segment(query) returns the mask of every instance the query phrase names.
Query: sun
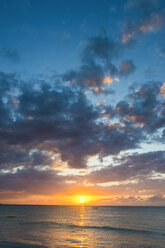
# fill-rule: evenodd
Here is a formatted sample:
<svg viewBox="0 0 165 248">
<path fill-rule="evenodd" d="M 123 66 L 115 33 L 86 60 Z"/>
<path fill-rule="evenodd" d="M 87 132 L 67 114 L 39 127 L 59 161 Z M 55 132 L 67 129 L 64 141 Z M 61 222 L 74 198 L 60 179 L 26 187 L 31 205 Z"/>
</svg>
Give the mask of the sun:
<svg viewBox="0 0 165 248">
<path fill-rule="evenodd" d="M 87 197 L 85 196 L 78 196 L 78 203 L 83 204 L 87 202 Z"/>
<path fill-rule="evenodd" d="M 84 199 L 80 199 L 80 203 L 84 203 Z"/>
</svg>

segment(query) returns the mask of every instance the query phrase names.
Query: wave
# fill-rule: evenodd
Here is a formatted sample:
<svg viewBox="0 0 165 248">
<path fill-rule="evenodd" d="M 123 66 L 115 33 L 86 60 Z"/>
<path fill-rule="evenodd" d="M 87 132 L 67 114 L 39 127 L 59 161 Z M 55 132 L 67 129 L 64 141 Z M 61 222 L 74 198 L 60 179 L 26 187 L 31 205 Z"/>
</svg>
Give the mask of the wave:
<svg viewBox="0 0 165 248">
<path fill-rule="evenodd" d="M 124 228 L 120 227 L 104 226 L 81 226 L 73 225 L 71 226 L 82 228 L 88 229 L 88 228 L 92 229 L 96 229 L 110 231 L 120 232 L 129 233 L 136 233 L 143 234 L 147 235 L 145 234 L 156 235 L 165 236 L 165 233 L 163 233 L 156 231 L 146 230 L 142 229 L 138 229 Z"/>
<path fill-rule="evenodd" d="M 26 243 L 21 242 L 7 241 L 0 241 L 0 247 L 7 248 L 48 248 L 47 246 L 43 245 L 28 244 Z"/>
<path fill-rule="evenodd" d="M 70 228 L 85 229 L 93 229 L 107 231 L 112 231 L 116 232 L 129 233 L 142 234 L 156 236 L 165 236 L 165 233 L 163 232 L 149 230 L 143 229 L 125 228 L 120 227 L 106 226 L 87 225 L 80 225 L 64 223 L 60 222 L 47 221 L 44 221 L 40 222 L 31 222 L 21 223 L 23 224 L 38 225 L 36 224 L 43 226 L 41 225 L 47 226 L 52 225 L 57 227 L 57 228 L 61 226 L 62 227 Z"/>
</svg>

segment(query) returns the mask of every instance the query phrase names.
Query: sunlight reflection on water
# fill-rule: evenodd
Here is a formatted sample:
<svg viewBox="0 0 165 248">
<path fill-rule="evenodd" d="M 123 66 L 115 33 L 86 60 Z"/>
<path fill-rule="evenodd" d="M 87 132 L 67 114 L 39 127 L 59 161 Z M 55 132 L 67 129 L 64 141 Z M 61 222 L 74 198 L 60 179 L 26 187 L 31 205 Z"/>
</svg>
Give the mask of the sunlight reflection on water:
<svg viewBox="0 0 165 248">
<path fill-rule="evenodd" d="M 121 248 L 164 248 L 165 240 L 165 208 L 131 208 L 109 207 L 98 207 L 100 208 L 86 207 L 82 205 L 80 206 L 5 206 L 0 206 L 0 222 L 1 226 L 0 239 L 0 247 L 7 248 L 21 248 L 26 246 L 26 248 L 37 248 L 80 247 L 87 247 L 96 248 L 100 247 Z M 9 219 L 4 216 L 14 215 L 17 218 Z"/>
</svg>

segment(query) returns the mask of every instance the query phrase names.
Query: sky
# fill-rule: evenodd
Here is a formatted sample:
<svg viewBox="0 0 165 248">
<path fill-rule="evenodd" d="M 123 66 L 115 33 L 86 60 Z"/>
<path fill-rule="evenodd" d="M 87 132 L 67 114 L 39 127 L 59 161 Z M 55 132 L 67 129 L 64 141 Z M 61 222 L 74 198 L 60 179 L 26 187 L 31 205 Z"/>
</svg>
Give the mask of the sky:
<svg viewBox="0 0 165 248">
<path fill-rule="evenodd" d="M 87 204 L 102 205 L 134 205 L 138 206 L 155 205 L 160 206 L 165 205 L 165 57 L 165 2 L 161 0 L 60 0 L 0 0 L 0 157 L 0 203 L 13 204 L 59 204 L 72 205 L 83 201 Z"/>
</svg>

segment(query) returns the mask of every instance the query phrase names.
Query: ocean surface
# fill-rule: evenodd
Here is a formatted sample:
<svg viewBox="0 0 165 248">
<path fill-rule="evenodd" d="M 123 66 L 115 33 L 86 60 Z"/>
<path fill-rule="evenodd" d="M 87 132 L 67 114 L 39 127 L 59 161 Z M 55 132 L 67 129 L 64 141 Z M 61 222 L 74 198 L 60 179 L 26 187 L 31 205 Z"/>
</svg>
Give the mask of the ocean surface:
<svg viewBox="0 0 165 248">
<path fill-rule="evenodd" d="M 106 207 L 76 206 L 28 206 L 0 205 L 0 248 L 47 248 L 70 247 L 82 247 L 80 248 L 91 247 L 130 248 L 165 248 L 165 207 Z"/>
</svg>

